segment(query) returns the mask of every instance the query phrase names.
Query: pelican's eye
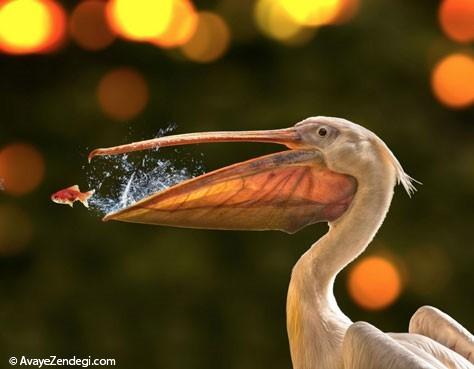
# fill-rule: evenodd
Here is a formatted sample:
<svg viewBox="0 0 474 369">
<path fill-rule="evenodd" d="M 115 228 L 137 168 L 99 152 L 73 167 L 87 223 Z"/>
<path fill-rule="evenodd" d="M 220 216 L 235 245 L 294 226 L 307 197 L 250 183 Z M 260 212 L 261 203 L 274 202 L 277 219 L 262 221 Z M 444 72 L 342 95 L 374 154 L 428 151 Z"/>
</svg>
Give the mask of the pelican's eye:
<svg viewBox="0 0 474 369">
<path fill-rule="evenodd" d="M 326 128 L 322 127 L 320 128 L 319 128 L 317 132 L 319 136 L 324 137 L 326 136 L 328 132 Z"/>
</svg>

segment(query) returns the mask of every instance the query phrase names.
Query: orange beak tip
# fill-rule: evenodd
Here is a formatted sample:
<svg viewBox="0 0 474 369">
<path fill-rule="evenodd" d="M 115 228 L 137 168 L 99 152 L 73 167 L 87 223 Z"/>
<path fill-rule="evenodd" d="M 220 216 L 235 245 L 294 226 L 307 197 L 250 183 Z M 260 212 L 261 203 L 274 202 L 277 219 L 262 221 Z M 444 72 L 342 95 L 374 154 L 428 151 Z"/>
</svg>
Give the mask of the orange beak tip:
<svg viewBox="0 0 474 369">
<path fill-rule="evenodd" d="M 95 150 L 90 153 L 89 154 L 87 159 L 89 164 L 90 164 L 95 155 Z"/>
</svg>

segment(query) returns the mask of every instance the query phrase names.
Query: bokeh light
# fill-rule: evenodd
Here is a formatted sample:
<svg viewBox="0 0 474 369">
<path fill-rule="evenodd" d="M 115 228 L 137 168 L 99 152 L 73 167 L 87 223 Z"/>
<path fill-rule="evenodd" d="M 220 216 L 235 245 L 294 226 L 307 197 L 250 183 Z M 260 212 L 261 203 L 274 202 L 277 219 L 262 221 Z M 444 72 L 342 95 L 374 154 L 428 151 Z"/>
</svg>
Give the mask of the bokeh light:
<svg viewBox="0 0 474 369">
<path fill-rule="evenodd" d="M 366 309 L 373 310 L 383 309 L 393 303 L 399 297 L 402 287 L 401 276 L 395 265 L 388 259 L 377 256 L 371 256 L 361 260 L 350 270 L 348 280 L 348 287 L 349 293 L 352 298 L 357 304 Z"/>
<path fill-rule="evenodd" d="M 28 214 L 18 207 L 12 205 L 0 204 L 0 256 L 9 255 L 19 253 L 29 243 L 32 237 L 32 224 Z"/>
<path fill-rule="evenodd" d="M 340 24 L 345 23 L 352 19 L 356 14 L 358 10 L 360 5 L 358 0 L 341 0 L 339 3 L 339 7 L 338 11 L 330 23 L 335 24 Z"/>
<path fill-rule="evenodd" d="M 217 14 L 210 12 L 199 12 L 197 29 L 191 39 L 181 47 L 182 53 L 188 58 L 193 61 L 205 63 L 214 61 L 221 57 L 226 51 L 229 45 L 230 39 L 230 32 L 228 27 L 224 20 Z"/>
<path fill-rule="evenodd" d="M 439 10 L 439 20 L 442 28 L 446 35 L 457 42 L 467 42 L 474 41 L 474 0 L 444 0 L 441 4 Z"/>
<path fill-rule="evenodd" d="M 51 24 L 52 26 L 50 35 L 41 52 L 51 52 L 57 49 L 62 46 L 65 40 L 67 24 L 67 17 L 65 12 L 61 5 L 57 2 L 48 0 L 42 0 L 44 4 L 48 7 L 51 18 Z"/>
<path fill-rule="evenodd" d="M 296 22 L 302 25 L 311 26 L 319 26 L 329 24 L 335 20 L 339 14 L 342 6 L 342 0 L 315 0 L 311 1 L 305 0 L 278 0 L 281 5 L 294 20 Z"/>
<path fill-rule="evenodd" d="M 313 1 L 297 0 L 259 0 L 255 3 L 254 16 L 257 25 L 265 35 L 283 42 L 290 45 L 300 45 L 305 43 L 311 39 L 315 33 L 314 29 L 319 26 L 331 24 L 340 24 L 349 21 L 356 13 L 359 7 L 359 0 L 317 0 Z"/>
<path fill-rule="evenodd" d="M 41 183 L 44 175 L 44 162 L 42 154 L 36 148 L 29 144 L 23 143 L 14 143 L 3 147 L 0 151 L 0 177 L 5 192 L 14 195 L 23 195 L 32 191 Z"/>
<path fill-rule="evenodd" d="M 134 69 L 126 67 L 120 67 L 109 72 L 103 76 L 99 83 L 97 91 L 97 96 L 100 107 L 105 114 L 111 118 L 118 121 L 124 121 L 133 118 L 143 111 L 148 101 L 149 95 L 148 90 L 148 86 L 143 76 L 139 72 Z"/>
<path fill-rule="evenodd" d="M 110 0 L 107 4 L 106 10 L 107 18 L 112 29 L 120 35 L 131 40 L 144 41 L 158 37 L 166 31 L 168 26 L 171 21 L 174 0 Z"/>
<path fill-rule="evenodd" d="M 78 4 L 72 13 L 70 19 L 69 27 L 72 38 L 83 48 L 87 50 L 99 50 L 107 47 L 114 41 L 115 36 L 109 27 L 106 20 L 105 11 L 106 4 L 104 1 L 96 0 L 87 0 Z"/>
<path fill-rule="evenodd" d="M 290 42 L 306 31 L 307 32 L 315 32 L 295 21 L 287 12 L 280 3 L 273 0 L 260 0 L 255 3 L 254 15 L 257 26 L 261 29 L 264 34 L 269 37 L 277 40 Z"/>
<path fill-rule="evenodd" d="M 469 55 L 461 53 L 448 55 L 438 63 L 433 70 L 432 77 L 432 88 L 435 95 L 441 103 L 452 108 L 463 108 L 471 105 L 474 101 L 474 59 Z"/>
<path fill-rule="evenodd" d="M 63 8 L 57 3 L 50 0 L 12 0 L 14 1 L 0 2 L 0 50 L 13 54 L 24 54 L 53 51 L 63 41 L 65 33 L 66 22 L 66 18 Z"/>
<path fill-rule="evenodd" d="M 165 32 L 156 38 L 151 40 L 152 43 L 164 48 L 169 48 L 183 45 L 190 40 L 197 28 L 198 20 L 198 15 L 191 1 L 187 0 L 174 0 L 171 20 Z"/>
</svg>

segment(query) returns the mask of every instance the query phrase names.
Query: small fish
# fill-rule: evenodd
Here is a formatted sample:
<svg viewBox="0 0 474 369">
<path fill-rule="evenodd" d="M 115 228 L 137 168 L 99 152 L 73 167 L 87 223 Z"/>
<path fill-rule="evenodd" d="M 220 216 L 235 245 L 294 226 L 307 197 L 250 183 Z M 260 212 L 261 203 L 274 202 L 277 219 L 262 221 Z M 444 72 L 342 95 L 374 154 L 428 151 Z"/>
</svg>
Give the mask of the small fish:
<svg viewBox="0 0 474 369">
<path fill-rule="evenodd" d="M 75 201 L 80 201 L 88 209 L 88 200 L 95 192 L 95 190 L 91 190 L 84 193 L 82 193 L 77 185 L 74 185 L 56 192 L 51 196 L 51 200 L 56 203 L 61 204 L 65 204 L 70 205 L 72 208 Z"/>
</svg>

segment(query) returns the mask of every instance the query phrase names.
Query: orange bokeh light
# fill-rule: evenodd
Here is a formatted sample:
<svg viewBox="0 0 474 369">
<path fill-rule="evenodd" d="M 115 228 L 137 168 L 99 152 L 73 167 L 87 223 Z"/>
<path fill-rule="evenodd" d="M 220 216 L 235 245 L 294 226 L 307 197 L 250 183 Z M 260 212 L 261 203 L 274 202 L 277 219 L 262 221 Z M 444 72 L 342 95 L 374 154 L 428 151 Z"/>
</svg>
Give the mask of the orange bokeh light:
<svg viewBox="0 0 474 369">
<path fill-rule="evenodd" d="M 44 162 L 42 154 L 34 147 L 28 144 L 22 143 L 14 143 L 3 147 L 0 151 L 0 177 L 4 191 L 13 195 L 23 195 L 32 191 L 41 183 L 44 175 Z"/>
<path fill-rule="evenodd" d="M 165 48 L 177 47 L 185 44 L 190 40 L 197 28 L 198 21 L 198 17 L 192 2 L 188 0 L 175 0 L 173 5 L 172 18 L 165 32 L 155 39 L 151 40 L 155 45 Z"/>
<path fill-rule="evenodd" d="M 457 42 L 467 42 L 474 41 L 474 0 L 444 0 L 440 6 L 439 11 L 439 20 L 442 28 L 446 35 Z"/>
<path fill-rule="evenodd" d="M 459 53 L 449 55 L 438 63 L 433 70 L 431 82 L 433 91 L 438 100 L 448 107 L 455 108 L 463 108 L 471 105 L 474 101 L 474 60 L 470 55 Z"/>
<path fill-rule="evenodd" d="M 111 0 L 107 2 L 106 13 L 107 19 L 113 31 L 125 38 L 137 41 L 147 41 L 156 38 L 165 33 L 171 21 L 174 2 L 175 0 Z"/>
<path fill-rule="evenodd" d="M 375 310 L 383 309 L 393 303 L 399 297 L 402 287 L 401 276 L 394 264 L 385 258 L 374 256 L 365 258 L 360 261 L 350 270 L 348 280 L 348 287 L 349 293 L 352 298 L 357 304 L 366 309 Z"/>
<path fill-rule="evenodd" d="M 52 21 L 52 26 L 50 36 L 47 42 L 41 52 L 51 52 L 57 49 L 64 43 L 66 34 L 67 20 L 66 14 L 64 10 L 60 4 L 54 1 L 46 0 L 42 0 L 47 7 L 49 8 Z"/>
<path fill-rule="evenodd" d="M 149 96 L 147 83 L 142 75 L 137 71 L 131 68 L 126 67 L 122 67 L 113 70 L 104 75 L 99 83 L 97 91 L 97 96 L 99 104 L 103 112 L 112 119 L 119 121 L 124 121 L 133 118 L 143 111 L 148 101 Z"/>
<path fill-rule="evenodd" d="M 71 14 L 69 27 L 72 38 L 83 48 L 87 50 L 99 50 L 107 47 L 114 41 L 115 36 L 109 28 L 106 20 L 105 11 L 106 3 L 99 0 L 87 0 L 80 3 L 77 6 Z"/>
<path fill-rule="evenodd" d="M 221 57 L 226 51 L 229 45 L 230 39 L 230 32 L 228 27 L 224 20 L 217 14 L 210 12 L 198 12 L 198 23 L 196 31 L 189 41 L 181 47 L 182 53 L 188 58 L 193 61 L 205 63 L 214 61 Z"/>
<path fill-rule="evenodd" d="M 0 3 L 0 50 L 12 54 L 26 54 L 52 51 L 60 45 L 65 36 L 66 18 L 63 8 L 57 2 L 50 0 L 14 0 Z"/>
</svg>

